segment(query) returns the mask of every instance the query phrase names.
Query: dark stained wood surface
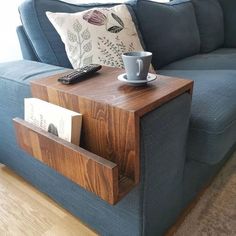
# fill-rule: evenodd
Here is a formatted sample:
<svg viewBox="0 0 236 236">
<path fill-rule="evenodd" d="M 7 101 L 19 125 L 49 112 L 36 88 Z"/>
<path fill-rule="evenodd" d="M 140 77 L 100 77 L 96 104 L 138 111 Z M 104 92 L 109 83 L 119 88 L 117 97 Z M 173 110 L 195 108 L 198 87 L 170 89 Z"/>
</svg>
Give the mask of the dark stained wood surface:
<svg viewBox="0 0 236 236">
<path fill-rule="evenodd" d="M 104 200 L 112 204 L 116 203 L 134 187 L 134 181 L 118 173 L 118 165 L 112 162 L 86 150 L 78 146 L 61 139 L 56 136 L 45 131 L 19 118 L 13 119 L 16 132 L 17 141 L 20 147 L 28 153 L 38 160 L 54 169 L 63 175 L 87 190 L 92 192 Z"/>
<path fill-rule="evenodd" d="M 136 185 L 139 181 L 140 170 L 139 157 L 139 123 L 142 116 L 174 98 L 186 92 L 192 93 L 193 82 L 188 80 L 157 75 L 157 80 L 143 87 L 135 87 L 125 84 L 117 79 L 118 75 L 125 72 L 124 70 L 115 68 L 104 67 L 101 71 L 88 80 L 72 85 L 63 85 L 56 80 L 62 75 L 54 75 L 47 78 L 38 79 L 31 82 L 32 95 L 35 97 L 83 114 L 82 141 L 81 146 L 86 149 L 115 163 L 118 165 L 119 172 L 135 181 Z"/>
<path fill-rule="evenodd" d="M 179 78 L 157 75 L 157 80 L 154 81 L 146 86 L 138 87 L 128 85 L 122 82 L 117 79 L 118 75 L 124 73 L 124 70 L 117 68 L 103 67 L 103 69 L 91 78 L 79 83 L 71 85 L 64 85 L 56 81 L 60 76 L 59 74 L 49 77 L 31 81 L 33 94 L 40 96 L 40 97 L 45 96 L 45 99 L 55 100 L 56 103 L 60 98 L 62 103 L 65 102 L 63 96 L 64 92 L 71 95 L 75 95 L 77 97 L 84 98 L 101 103 L 105 104 L 131 112 L 134 112 L 141 116 L 175 97 L 187 91 L 191 92 L 192 90 L 193 81 Z M 49 91 L 46 95 L 43 87 L 47 87 Z M 38 86 L 43 86 L 41 91 Z M 61 95 L 61 97 L 57 97 Z"/>
<path fill-rule="evenodd" d="M 82 124 L 81 143 L 80 147 L 67 142 L 32 125 L 20 119 L 15 119 L 14 121 L 18 142 L 21 148 L 37 159 L 46 164 L 71 180 L 100 197 L 111 204 L 114 204 L 127 194 L 135 185 L 139 183 L 140 175 L 140 118 L 165 103 L 184 93 L 192 93 L 193 82 L 188 80 L 157 75 L 157 80 L 145 86 L 139 87 L 132 87 L 117 80 L 117 76 L 125 71 L 114 68 L 104 67 L 101 71 L 89 79 L 74 85 L 63 85 L 56 80 L 63 74 L 59 74 L 44 78 L 31 81 L 32 96 L 83 114 Z"/>
<path fill-rule="evenodd" d="M 17 139 L 19 146 L 35 158 L 54 169 L 82 187 L 94 193 L 111 204 L 115 204 L 121 196 L 125 195 L 133 186 L 133 181 L 124 177 L 120 177 L 120 181 L 118 174 L 118 167 L 116 164 L 96 155 L 77 146 L 61 139 L 52 134 L 51 134 L 40 129 L 29 123 L 18 118 L 14 118 L 14 122 Z"/>
</svg>

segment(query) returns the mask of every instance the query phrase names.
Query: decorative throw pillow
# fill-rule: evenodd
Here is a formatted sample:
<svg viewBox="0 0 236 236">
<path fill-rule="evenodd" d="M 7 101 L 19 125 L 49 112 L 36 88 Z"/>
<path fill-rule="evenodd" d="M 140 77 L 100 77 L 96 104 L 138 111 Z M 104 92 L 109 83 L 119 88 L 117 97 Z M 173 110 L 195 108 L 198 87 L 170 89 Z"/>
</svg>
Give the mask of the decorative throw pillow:
<svg viewBox="0 0 236 236">
<path fill-rule="evenodd" d="M 130 51 L 139 51 L 143 50 L 136 28 L 128 9 L 126 5 L 122 4 L 111 8 L 94 8 L 86 11 L 75 13 L 58 13 L 46 12 L 47 16 L 59 34 L 65 45 L 67 55 L 74 69 L 75 68 L 79 68 L 88 64 L 93 63 L 122 68 L 123 64 L 121 54 Z"/>
</svg>

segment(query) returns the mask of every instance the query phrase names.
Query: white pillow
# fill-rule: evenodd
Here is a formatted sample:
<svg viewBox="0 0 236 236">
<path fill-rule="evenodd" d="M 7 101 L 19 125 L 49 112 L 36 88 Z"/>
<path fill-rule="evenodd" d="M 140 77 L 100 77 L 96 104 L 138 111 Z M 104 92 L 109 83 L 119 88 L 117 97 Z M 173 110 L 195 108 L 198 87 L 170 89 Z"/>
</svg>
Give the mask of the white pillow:
<svg viewBox="0 0 236 236">
<path fill-rule="evenodd" d="M 123 68 L 123 62 L 121 57 L 122 53 L 130 51 L 142 51 L 144 50 L 139 39 L 137 31 L 134 23 L 126 5 L 122 4 L 111 8 L 94 8 L 86 11 L 75 13 L 58 13 L 46 12 L 47 16 L 59 34 L 65 45 L 67 55 L 74 69 L 93 63 L 95 63 L 115 67 Z"/>
</svg>

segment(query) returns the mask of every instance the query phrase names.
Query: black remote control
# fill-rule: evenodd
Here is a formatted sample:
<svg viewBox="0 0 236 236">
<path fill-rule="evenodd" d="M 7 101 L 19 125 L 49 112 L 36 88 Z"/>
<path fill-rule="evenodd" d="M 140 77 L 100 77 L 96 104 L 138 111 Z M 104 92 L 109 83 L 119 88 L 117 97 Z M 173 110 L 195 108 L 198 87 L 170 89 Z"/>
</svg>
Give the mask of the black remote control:
<svg viewBox="0 0 236 236">
<path fill-rule="evenodd" d="M 58 81 L 64 84 L 71 84 L 76 83 L 88 78 L 93 74 L 102 68 L 102 66 L 98 64 L 91 64 L 87 66 L 85 66 L 83 67 L 70 73 L 63 76 L 58 79 Z"/>
</svg>

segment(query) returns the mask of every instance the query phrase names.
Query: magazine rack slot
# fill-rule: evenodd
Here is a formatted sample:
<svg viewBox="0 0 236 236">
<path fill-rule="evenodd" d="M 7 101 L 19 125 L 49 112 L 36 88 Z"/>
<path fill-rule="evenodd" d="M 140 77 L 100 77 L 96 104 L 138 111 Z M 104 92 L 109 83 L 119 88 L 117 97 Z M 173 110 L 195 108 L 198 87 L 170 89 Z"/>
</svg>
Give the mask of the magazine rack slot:
<svg viewBox="0 0 236 236">
<path fill-rule="evenodd" d="M 19 118 L 13 119 L 16 132 L 17 141 L 20 147 L 33 157 L 52 168 L 85 189 L 95 194 L 104 200 L 111 204 L 114 204 L 124 196 L 134 185 L 133 181 L 119 174 L 118 165 L 82 148 L 64 140 L 37 127 Z"/>
</svg>

